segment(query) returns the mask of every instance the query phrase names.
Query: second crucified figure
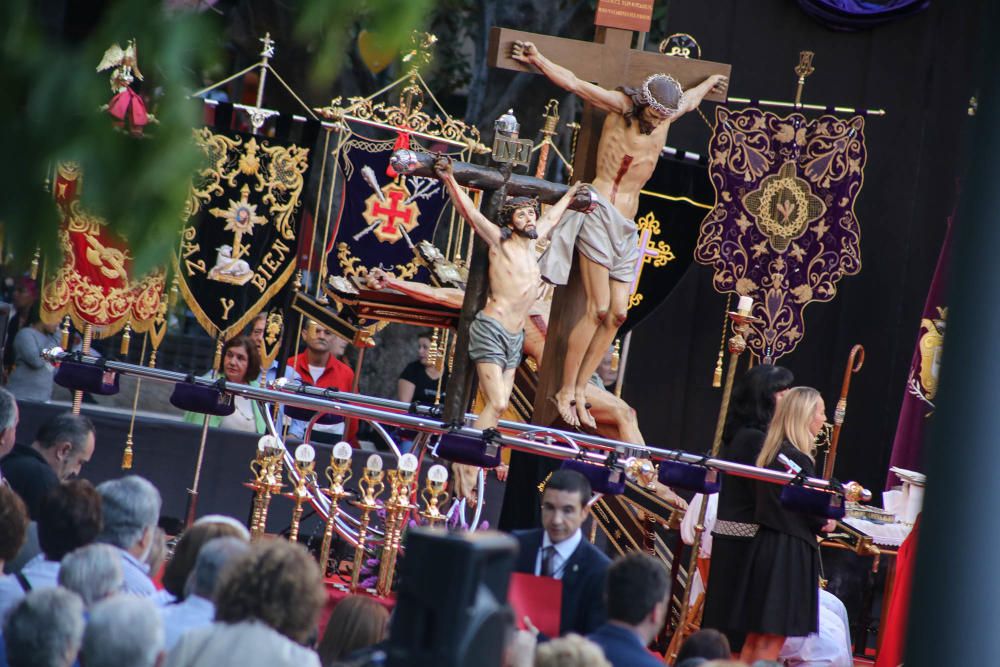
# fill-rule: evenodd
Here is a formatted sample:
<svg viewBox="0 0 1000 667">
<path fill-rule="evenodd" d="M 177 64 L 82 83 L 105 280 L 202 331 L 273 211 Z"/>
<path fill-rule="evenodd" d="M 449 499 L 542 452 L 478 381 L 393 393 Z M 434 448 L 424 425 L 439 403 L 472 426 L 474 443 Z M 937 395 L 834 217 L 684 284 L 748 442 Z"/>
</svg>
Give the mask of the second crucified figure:
<svg viewBox="0 0 1000 667">
<path fill-rule="evenodd" d="M 709 90 L 725 90 L 727 78 L 715 74 L 685 93 L 675 79 L 663 73 L 650 76 L 639 89 L 627 88 L 612 91 L 579 79 L 573 72 L 545 58 L 533 43 L 517 41 L 513 44 L 512 58 L 537 68 L 555 84 L 574 93 L 607 114 L 598 145 L 596 175 L 591 185 L 596 192 L 597 208 L 586 217 L 571 212 L 553 233 L 551 246 L 539 262 L 543 278 L 554 284 L 567 284 L 575 249 L 587 300 L 586 311 L 570 333 L 563 368 L 561 385 L 554 398 L 562 419 L 572 426 L 594 427 L 594 420 L 586 407 L 585 388 L 626 317 L 631 286 L 639 256 L 637 228 L 633 220 L 637 210 L 640 191 L 652 175 L 672 122 L 698 106 Z"/>
<path fill-rule="evenodd" d="M 489 289 L 486 304 L 476 315 L 470 329 L 470 357 L 476 365 L 479 385 L 485 399 L 485 405 L 473 426 L 482 429 L 495 427 L 506 408 L 522 353 L 525 321 L 533 304 L 537 301 L 542 285 L 535 246 L 539 238 L 545 239 L 559 222 L 571 201 L 583 186 L 578 184 L 569 188 L 564 196 L 539 217 L 537 201 L 524 197 L 509 197 L 501 208 L 499 225 L 489 221 L 476 207 L 454 178 L 451 161 L 444 157 L 438 157 L 434 164 L 435 171 L 448 190 L 460 215 L 467 220 L 489 247 Z"/>
</svg>

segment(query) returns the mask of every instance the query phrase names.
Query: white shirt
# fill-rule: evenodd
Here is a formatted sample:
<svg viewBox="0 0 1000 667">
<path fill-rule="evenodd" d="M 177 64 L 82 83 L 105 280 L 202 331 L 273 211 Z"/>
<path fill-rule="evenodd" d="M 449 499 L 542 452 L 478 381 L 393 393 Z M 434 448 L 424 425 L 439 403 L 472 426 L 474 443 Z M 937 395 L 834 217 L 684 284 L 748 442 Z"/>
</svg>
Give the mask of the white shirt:
<svg viewBox="0 0 1000 667">
<path fill-rule="evenodd" d="M 46 560 L 42 553 L 33 558 L 22 568 L 21 572 L 33 590 L 58 586 L 57 579 L 60 563 Z M 4 618 L 9 611 L 25 596 L 25 591 L 15 575 L 9 575 L 0 578 L 0 619 Z"/>
<path fill-rule="evenodd" d="M 170 651 L 184 634 L 191 630 L 211 625 L 213 621 L 215 612 L 214 604 L 210 600 L 194 595 L 189 595 L 184 601 L 159 608 L 165 633 L 165 650 Z"/>
<path fill-rule="evenodd" d="M 256 432 L 256 422 L 253 401 L 247 398 L 237 395 L 234 399 L 234 412 L 230 415 L 223 417 L 219 425 L 222 428 L 241 431 L 252 432 Z"/>
<path fill-rule="evenodd" d="M 543 538 L 542 545 L 536 557 L 535 572 L 536 576 L 541 576 L 542 572 L 542 555 L 546 547 L 554 545 L 555 551 L 552 556 L 552 564 L 553 578 L 560 580 L 562 579 L 566 563 L 577 548 L 582 540 L 582 530 L 578 528 L 574 534 L 565 540 L 557 544 L 553 544 L 547 532 L 543 530 Z"/>
<path fill-rule="evenodd" d="M 116 547 L 120 553 L 122 559 L 123 581 L 122 592 L 143 597 L 153 597 L 158 592 L 148 576 L 149 569 L 147 565 L 141 562 L 126 550 Z"/>
</svg>

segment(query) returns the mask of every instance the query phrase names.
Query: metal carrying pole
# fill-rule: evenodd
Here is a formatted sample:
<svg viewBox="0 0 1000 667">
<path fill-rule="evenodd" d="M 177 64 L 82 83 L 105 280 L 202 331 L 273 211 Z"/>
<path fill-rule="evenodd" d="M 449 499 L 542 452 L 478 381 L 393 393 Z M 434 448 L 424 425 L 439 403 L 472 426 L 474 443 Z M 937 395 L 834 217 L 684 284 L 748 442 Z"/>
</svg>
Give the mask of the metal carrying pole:
<svg viewBox="0 0 1000 667">
<path fill-rule="evenodd" d="M 766 482 L 783 484 L 796 479 L 795 475 L 667 448 L 635 444 L 547 427 L 502 420 L 499 424 L 501 433 L 497 440 L 498 444 L 517 450 L 561 459 L 578 458 L 597 464 L 604 464 L 613 452 L 620 465 L 626 457 L 646 458 L 662 461 L 667 459 L 702 465 L 734 475 Z M 339 416 L 370 420 L 432 434 L 455 433 L 470 437 L 480 437 L 482 432 L 467 425 L 455 428 L 432 414 L 432 408 L 423 408 L 415 414 L 409 413 L 410 405 L 395 400 L 321 389 L 280 378 L 265 388 L 230 382 L 221 383 L 224 392 L 258 401 L 275 402 Z M 186 382 L 207 387 L 219 387 L 219 381 L 206 378 L 189 378 L 183 373 L 71 353 L 57 348 L 43 351 L 43 357 L 52 363 L 68 359 L 80 363 L 103 367 L 107 370 L 161 382 L 177 383 Z M 803 484 L 819 489 L 831 489 L 834 485 L 822 478 L 804 478 Z M 475 419 L 475 414 L 465 414 L 466 423 Z"/>
</svg>

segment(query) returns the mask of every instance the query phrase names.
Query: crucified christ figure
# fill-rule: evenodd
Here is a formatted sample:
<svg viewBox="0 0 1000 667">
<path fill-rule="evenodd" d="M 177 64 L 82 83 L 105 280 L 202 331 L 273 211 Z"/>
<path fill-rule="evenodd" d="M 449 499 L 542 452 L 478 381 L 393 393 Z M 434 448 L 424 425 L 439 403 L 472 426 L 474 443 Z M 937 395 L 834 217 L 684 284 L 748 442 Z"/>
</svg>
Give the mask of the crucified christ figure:
<svg viewBox="0 0 1000 667">
<path fill-rule="evenodd" d="M 524 328 L 530 307 L 537 300 L 541 286 L 540 273 L 535 247 L 538 238 L 547 238 L 582 186 L 571 186 L 560 200 L 539 217 L 537 201 L 526 197 L 509 197 L 500 210 L 498 224 L 494 224 L 481 213 L 455 180 L 450 159 L 440 156 L 434 162 L 435 172 L 445 185 L 460 215 L 470 223 L 474 230 L 489 246 L 489 289 L 486 304 L 476 315 L 470 329 L 469 354 L 476 367 L 480 387 L 486 402 L 473 427 L 484 430 L 495 427 L 506 408 L 513 385 L 516 368 L 520 362 L 524 339 Z"/>
<path fill-rule="evenodd" d="M 517 61 L 534 66 L 551 81 L 607 113 L 598 146 L 596 175 L 590 187 L 596 192 L 597 208 L 585 218 L 572 211 L 553 233 L 551 246 L 540 261 L 542 275 L 548 282 L 566 285 L 576 250 L 587 303 L 585 313 L 570 332 L 560 386 L 554 397 L 561 418 L 572 426 L 594 427 L 594 419 L 587 408 L 585 387 L 626 318 L 631 283 L 639 257 L 637 228 L 633 220 L 638 206 L 640 190 L 651 177 L 673 121 L 695 108 L 711 90 L 725 91 L 727 78 L 715 74 L 685 93 L 673 78 L 665 74 L 652 75 L 638 88 L 625 87 L 612 91 L 580 79 L 571 71 L 546 59 L 532 42 L 515 41 L 511 56 Z"/>
</svg>

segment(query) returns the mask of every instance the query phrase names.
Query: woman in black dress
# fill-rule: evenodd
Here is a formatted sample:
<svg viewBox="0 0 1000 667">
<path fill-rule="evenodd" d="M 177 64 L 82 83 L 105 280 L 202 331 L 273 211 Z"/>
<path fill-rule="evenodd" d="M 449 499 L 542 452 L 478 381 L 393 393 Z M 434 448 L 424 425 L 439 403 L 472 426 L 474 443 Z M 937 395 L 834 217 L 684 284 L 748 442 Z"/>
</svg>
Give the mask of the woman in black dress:
<svg viewBox="0 0 1000 667">
<path fill-rule="evenodd" d="M 742 647 L 745 633 L 738 629 L 743 623 L 732 615 L 735 590 L 744 579 L 750 542 L 756 529 L 755 512 L 756 489 L 751 479 L 728 475 L 723 480 L 718 500 L 717 521 L 713 530 L 711 564 L 702 627 L 717 629 L 726 635 L 734 653 L 738 654 Z M 768 426 L 774 413 L 777 399 L 791 387 L 794 377 L 788 369 L 772 365 L 759 365 L 747 372 L 735 383 L 719 458 L 752 466 L 762 448 Z"/>
<path fill-rule="evenodd" d="M 833 529 L 836 524 L 807 514 L 786 510 L 780 503 L 781 485 L 756 481 L 756 521 L 759 527 L 750 545 L 745 582 L 738 592 L 734 610 L 742 618 L 747 635 L 740 658 L 749 663 L 759 659 L 775 661 L 787 636 L 807 636 L 817 631 L 819 607 L 819 546 L 816 538 L 819 533 Z M 755 465 L 784 471 L 788 469 L 778 458 L 782 455 L 801 468 L 802 474 L 815 476 L 813 454 L 815 439 L 825 421 L 825 403 L 817 390 L 807 387 L 797 387 L 788 391 L 778 404 Z"/>
</svg>

